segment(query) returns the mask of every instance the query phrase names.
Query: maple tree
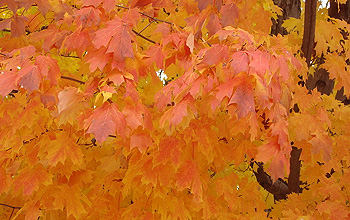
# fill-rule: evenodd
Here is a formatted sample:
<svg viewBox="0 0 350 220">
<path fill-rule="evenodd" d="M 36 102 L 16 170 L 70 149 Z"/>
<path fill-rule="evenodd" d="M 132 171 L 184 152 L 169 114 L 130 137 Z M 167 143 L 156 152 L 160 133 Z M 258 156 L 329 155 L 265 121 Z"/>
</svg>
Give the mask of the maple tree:
<svg viewBox="0 0 350 220">
<path fill-rule="evenodd" d="M 303 2 L 300 18 L 284 16 L 282 10 L 271 0 L 71 0 L 2 0 L 0 5 L 0 214 L 2 219 L 248 219 L 256 218 L 322 219 L 350 219 L 349 180 L 350 108 L 338 99 L 340 90 L 346 98 L 350 95 L 349 55 L 350 51 L 349 24 L 343 20 L 329 17 L 327 10 L 314 0 Z M 334 86 L 328 93 L 310 86 L 310 79 L 322 71 L 328 73 Z M 277 33 L 271 34 L 272 19 L 286 19 Z"/>
</svg>

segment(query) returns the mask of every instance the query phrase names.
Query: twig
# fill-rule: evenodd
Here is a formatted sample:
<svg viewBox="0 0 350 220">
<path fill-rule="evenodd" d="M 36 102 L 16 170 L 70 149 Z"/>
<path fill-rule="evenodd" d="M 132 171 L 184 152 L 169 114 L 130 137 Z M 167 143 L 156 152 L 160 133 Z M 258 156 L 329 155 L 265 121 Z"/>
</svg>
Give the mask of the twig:
<svg viewBox="0 0 350 220">
<path fill-rule="evenodd" d="M 140 14 L 145 16 L 157 22 L 161 22 L 166 23 L 172 25 L 174 25 L 174 23 L 167 21 L 156 18 L 142 12 L 139 12 Z"/>
<path fill-rule="evenodd" d="M 4 203 L 0 203 L 0 205 L 10 208 L 15 209 L 20 209 L 23 207 L 18 207 L 5 204 Z"/>
<path fill-rule="evenodd" d="M 68 55 L 60 54 L 60 56 L 71 58 L 75 58 L 82 59 L 80 57 L 76 56 Z"/>
<path fill-rule="evenodd" d="M 139 36 L 144 39 L 154 44 L 156 44 L 156 42 L 139 33 L 133 29 L 132 28 L 133 33 L 134 33 L 138 36 Z"/>
<path fill-rule="evenodd" d="M 156 22 L 154 20 L 152 21 L 145 26 L 142 30 L 138 32 L 140 34 L 150 25 L 154 22 Z"/>
<path fill-rule="evenodd" d="M 81 84 L 85 84 L 85 82 L 81 81 L 80 80 L 65 76 L 61 76 L 62 79 L 64 79 L 76 82 Z"/>
</svg>

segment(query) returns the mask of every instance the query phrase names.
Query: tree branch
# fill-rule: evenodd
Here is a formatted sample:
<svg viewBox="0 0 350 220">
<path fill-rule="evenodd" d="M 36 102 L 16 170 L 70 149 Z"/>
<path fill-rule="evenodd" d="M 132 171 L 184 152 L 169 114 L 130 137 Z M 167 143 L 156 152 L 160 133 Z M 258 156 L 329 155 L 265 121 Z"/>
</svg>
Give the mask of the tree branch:
<svg viewBox="0 0 350 220">
<path fill-rule="evenodd" d="M 254 163 L 258 165 L 257 171 L 253 171 L 256 177 L 259 184 L 266 190 L 270 193 L 274 195 L 274 199 L 277 200 L 286 199 L 288 194 L 293 193 L 301 193 L 300 184 L 300 169 L 301 161 L 299 160 L 302 150 L 295 147 L 292 147 L 290 162 L 290 174 L 288 179 L 288 183 L 283 180 L 279 178 L 277 181 L 273 182 L 270 176 L 264 171 L 263 164 L 257 162 L 253 162 L 249 165 L 253 168 Z"/>
<path fill-rule="evenodd" d="M 0 203 L 1 206 L 3 206 L 14 209 L 20 209 L 23 207 L 18 207 L 9 205 L 2 203 Z"/>
<path fill-rule="evenodd" d="M 291 155 L 290 160 L 290 172 L 288 180 L 288 185 L 289 193 L 295 192 L 293 193 L 299 193 L 301 192 L 300 185 L 300 171 L 301 161 L 299 160 L 302 150 L 295 147 L 292 147 Z"/>
<path fill-rule="evenodd" d="M 286 196 L 288 192 L 288 185 L 286 182 L 279 178 L 277 181 L 273 182 L 271 178 L 263 169 L 262 163 L 259 163 L 255 162 L 258 166 L 257 172 L 253 170 L 259 184 L 266 190 L 270 193 L 274 195 L 274 199 L 277 200 L 286 199 Z M 253 165 L 252 163 L 251 166 Z"/>
<path fill-rule="evenodd" d="M 137 35 L 138 36 L 139 36 L 144 39 L 154 44 L 156 44 L 156 42 L 139 33 L 133 29 L 132 28 L 133 33 Z"/>
</svg>

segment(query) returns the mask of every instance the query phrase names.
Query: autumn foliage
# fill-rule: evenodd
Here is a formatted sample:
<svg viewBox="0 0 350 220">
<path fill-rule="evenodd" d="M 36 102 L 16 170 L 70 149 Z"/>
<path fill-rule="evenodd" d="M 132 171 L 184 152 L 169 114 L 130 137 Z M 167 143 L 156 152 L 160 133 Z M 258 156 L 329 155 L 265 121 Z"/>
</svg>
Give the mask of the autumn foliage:
<svg viewBox="0 0 350 220">
<path fill-rule="evenodd" d="M 261 219 L 268 217 L 285 219 L 350 219 L 349 183 L 350 108 L 336 99 L 336 92 L 342 89 L 348 98 L 350 94 L 350 79 L 348 61 L 350 55 L 349 26 L 345 21 L 329 18 L 326 9 L 318 7 L 314 50 L 309 69 L 301 50 L 303 27 L 303 19 L 291 18 L 283 23 L 289 35 L 270 36 L 271 20 L 283 12 L 270 0 L 76 0 L 2 0 L 0 4 L 0 214 L 2 219 Z M 288 191 L 281 200 L 257 179 L 258 172 L 287 186 L 290 172 L 292 147 L 302 150 L 300 176 L 295 177 L 300 191 Z M 320 68 L 326 69 L 335 83 L 334 91 L 329 95 L 305 88 L 305 80 Z M 320 56 L 325 61 L 319 65 L 314 64 Z"/>
</svg>

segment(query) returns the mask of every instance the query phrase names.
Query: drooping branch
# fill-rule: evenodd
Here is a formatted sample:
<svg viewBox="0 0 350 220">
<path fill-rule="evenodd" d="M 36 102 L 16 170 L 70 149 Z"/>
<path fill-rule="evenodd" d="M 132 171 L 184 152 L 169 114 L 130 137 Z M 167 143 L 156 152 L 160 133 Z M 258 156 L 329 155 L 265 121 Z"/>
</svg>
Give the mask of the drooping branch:
<svg viewBox="0 0 350 220">
<path fill-rule="evenodd" d="M 306 0 L 305 3 L 305 10 L 304 29 L 303 40 L 301 49 L 305 58 L 306 58 L 307 65 L 310 66 L 311 57 L 314 50 L 315 27 L 316 21 L 316 16 L 317 0 Z"/>
<path fill-rule="evenodd" d="M 251 168 L 255 164 L 259 165 L 257 171 L 253 171 L 256 177 L 259 184 L 266 190 L 270 193 L 274 195 L 274 199 L 277 200 L 286 199 L 288 194 L 293 193 L 301 193 L 300 186 L 300 169 L 301 161 L 299 160 L 302 150 L 295 147 L 292 147 L 290 162 L 290 172 L 288 180 L 288 183 L 281 179 L 274 182 L 271 178 L 264 170 L 262 163 L 255 162 L 251 163 Z"/>
<path fill-rule="evenodd" d="M 274 195 L 274 199 L 277 200 L 286 199 L 286 196 L 288 192 L 288 184 L 284 181 L 281 179 L 276 180 L 274 183 L 270 176 L 264 171 L 262 163 L 259 163 L 255 162 L 258 166 L 257 172 L 253 170 L 259 184 L 266 190 L 270 193 Z M 250 165 L 253 166 L 253 164 Z"/>
</svg>

